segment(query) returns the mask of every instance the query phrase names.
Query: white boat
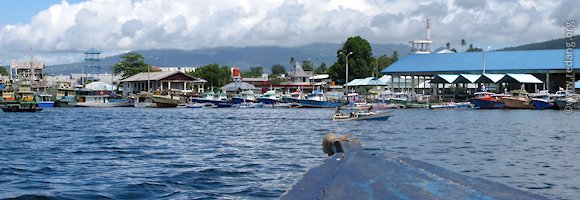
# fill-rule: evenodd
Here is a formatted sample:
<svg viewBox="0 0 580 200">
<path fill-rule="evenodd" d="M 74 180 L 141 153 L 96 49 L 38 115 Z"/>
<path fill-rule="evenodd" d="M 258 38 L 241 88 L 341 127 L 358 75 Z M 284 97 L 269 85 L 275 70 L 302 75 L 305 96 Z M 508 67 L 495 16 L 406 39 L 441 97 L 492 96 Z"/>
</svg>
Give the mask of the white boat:
<svg viewBox="0 0 580 200">
<path fill-rule="evenodd" d="M 134 107 L 143 108 L 153 108 L 157 107 L 157 105 L 154 101 L 153 103 L 152 94 L 148 93 L 138 93 L 140 94 L 132 95 L 131 98 L 132 98 L 134 103 Z"/>
<path fill-rule="evenodd" d="M 274 90 L 269 90 L 266 92 L 261 96 L 257 98 L 257 101 L 266 104 L 277 104 L 281 102 L 282 102 L 282 98 L 280 94 L 276 93 L 276 91 Z"/>
<path fill-rule="evenodd" d="M 108 95 L 88 95 L 84 96 L 80 96 L 79 101 L 74 103 L 74 106 L 81 107 L 133 107 L 134 105 L 135 104 L 131 101 L 126 99 L 113 99 Z"/>
<path fill-rule="evenodd" d="M 239 94 L 232 98 L 232 102 L 235 104 L 239 104 L 245 102 L 257 102 L 255 94 L 253 91 L 254 90 L 244 90 L 239 93 Z"/>
<path fill-rule="evenodd" d="M 235 107 L 240 108 L 261 108 L 263 105 L 263 103 L 247 102 L 241 102 L 243 103 L 239 103 L 235 105 Z"/>
</svg>

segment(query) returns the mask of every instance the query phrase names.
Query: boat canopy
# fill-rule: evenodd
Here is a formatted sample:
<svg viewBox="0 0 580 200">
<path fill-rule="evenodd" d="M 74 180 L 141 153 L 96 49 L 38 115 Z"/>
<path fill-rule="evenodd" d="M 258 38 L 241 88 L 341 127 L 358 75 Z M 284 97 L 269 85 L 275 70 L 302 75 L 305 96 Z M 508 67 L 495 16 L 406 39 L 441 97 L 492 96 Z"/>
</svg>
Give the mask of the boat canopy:
<svg viewBox="0 0 580 200">
<path fill-rule="evenodd" d="M 85 88 L 90 90 L 99 91 L 107 91 L 116 90 L 117 88 L 117 87 L 105 82 L 102 82 L 98 81 L 96 82 L 92 82 L 86 85 Z"/>
</svg>

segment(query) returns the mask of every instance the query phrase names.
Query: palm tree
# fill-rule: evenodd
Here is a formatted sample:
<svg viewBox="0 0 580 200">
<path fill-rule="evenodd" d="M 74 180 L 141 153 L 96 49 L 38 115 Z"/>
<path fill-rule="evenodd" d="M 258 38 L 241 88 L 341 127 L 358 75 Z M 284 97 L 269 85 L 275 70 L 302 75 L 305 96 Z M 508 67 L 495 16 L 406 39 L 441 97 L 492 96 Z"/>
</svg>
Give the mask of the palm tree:
<svg viewBox="0 0 580 200">
<path fill-rule="evenodd" d="M 450 43 L 448 41 L 446 44 L 446 48 L 449 49 L 450 49 Z"/>
<path fill-rule="evenodd" d="M 461 42 L 461 50 L 463 53 L 463 49 L 466 44 L 466 43 L 465 39 L 462 39 Z"/>
</svg>

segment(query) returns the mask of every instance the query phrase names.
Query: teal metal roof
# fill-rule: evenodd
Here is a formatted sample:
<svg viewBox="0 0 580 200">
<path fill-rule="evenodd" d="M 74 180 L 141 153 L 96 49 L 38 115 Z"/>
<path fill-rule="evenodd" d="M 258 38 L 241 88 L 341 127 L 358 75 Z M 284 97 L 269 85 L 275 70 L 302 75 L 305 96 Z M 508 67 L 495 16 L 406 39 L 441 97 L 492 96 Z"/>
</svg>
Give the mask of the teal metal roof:
<svg viewBox="0 0 580 200">
<path fill-rule="evenodd" d="M 480 73 L 483 71 L 483 52 L 466 52 L 462 53 L 428 54 L 413 54 L 407 55 L 380 72 L 384 74 L 401 73 Z M 564 71 L 566 69 L 564 64 L 566 53 L 564 49 L 558 50 L 538 50 L 516 51 L 491 51 L 485 53 L 486 69 L 486 73 L 529 73 L 558 70 Z M 575 70 L 580 70 L 580 66 L 576 60 L 580 59 L 580 49 L 574 49 L 573 54 L 576 59 L 573 66 Z"/>
<path fill-rule="evenodd" d="M 85 54 L 99 54 L 102 52 L 93 48 L 92 48 L 90 49 L 86 51 L 85 50 Z"/>
</svg>

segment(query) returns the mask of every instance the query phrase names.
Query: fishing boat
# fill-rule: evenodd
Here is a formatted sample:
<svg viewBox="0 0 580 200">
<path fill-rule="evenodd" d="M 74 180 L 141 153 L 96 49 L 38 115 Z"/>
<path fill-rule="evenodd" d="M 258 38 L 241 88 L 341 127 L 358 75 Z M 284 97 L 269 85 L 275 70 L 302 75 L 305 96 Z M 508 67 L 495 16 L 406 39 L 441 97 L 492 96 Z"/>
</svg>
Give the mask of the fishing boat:
<svg viewBox="0 0 580 200">
<path fill-rule="evenodd" d="M 167 91 L 157 91 L 152 95 L 151 96 L 152 101 L 156 104 L 158 108 L 174 108 L 181 104 L 183 104 L 187 103 L 187 102 L 186 98 L 181 95 L 181 91 L 174 91 L 171 90 Z"/>
<path fill-rule="evenodd" d="M 76 93 L 75 88 L 73 88 L 69 82 L 57 82 L 57 91 L 56 93 L 54 106 L 57 107 L 71 107 L 74 102 L 75 102 L 76 98 Z"/>
<path fill-rule="evenodd" d="M 282 102 L 282 98 L 280 94 L 276 93 L 276 91 L 274 90 L 269 90 L 266 92 L 261 96 L 257 98 L 257 101 L 262 103 L 265 104 L 277 104 Z"/>
<path fill-rule="evenodd" d="M 85 95 L 80 97 L 78 102 L 76 102 L 75 106 L 78 107 L 133 107 L 134 103 L 131 101 L 127 99 L 114 99 L 109 95 Z"/>
<path fill-rule="evenodd" d="M 314 90 L 306 96 L 306 99 L 296 99 L 297 103 L 299 103 L 300 107 L 307 108 L 333 108 L 338 106 L 339 104 L 338 102 L 334 102 L 328 101 L 328 100 L 322 90 Z"/>
<path fill-rule="evenodd" d="M 580 95 L 574 94 L 569 94 L 555 100 L 555 103 L 558 108 L 562 110 L 572 109 L 575 110 L 579 110 L 580 108 Z"/>
<path fill-rule="evenodd" d="M 341 112 L 337 112 L 333 117 L 333 121 L 345 121 L 362 120 L 387 121 L 391 116 L 393 116 L 391 112 L 369 112 L 359 111 L 355 113 L 353 113 L 345 114 Z"/>
<path fill-rule="evenodd" d="M 43 108 L 38 107 L 38 99 L 34 92 L 32 92 L 28 83 L 21 83 L 15 93 L 7 90 L 3 91 L 3 100 L 2 102 L 4 106 L 1 109 L 5 112 L 35 112 L 42 111 Z M 14 91 L 14 87 L 10 90 Z"/>
<path fill-rule="evenodd" d="M 501 109 L 505 108 L 505 105 L 503 101 L 504 98 L 510 96 L 508 95 L 502 94 L 498 94 L 487 92 L 475 92 L 475 97 L 469 100 L 470 103 L 474 105 L 475 108 L 484 109 Z"/>
<path fill-rule="evenodd" d="M 528 92 L 521 90 L 516 90 L 511 92 L 511 96 L 503 98 L 503 103 L 505 104 L 505 108 L 516 109 L 534 109 L 534 107 L 531 102 Z"/>
<path fill-rule="evenodd" d="M 417 98 L 416 95 L 405 93 L 395 93 L 395 96 L 391 98 L 390 99 L 391 104 L 392 103 L 401 105 L 407 108 L 427 108 L 429 107 L 429 103 L 425 102 L 421 102 L 415 99 Z"/>
<path fill-rule="evenodd" d="M 254 92 L 252 92 L 254 91 L 250 89 L 248 90 L 244 90 L 232 98 L 232 103 L 235 104 L 239 104 L 245 102 L 257 102 L 257 100 Z"/>
<path fill-rule="evenodd" d="M 536 110 L 553 109 L 558 109 L 558 108 L 555 102 L 558 98 L 562 97 L 565 95 L 563 93 L 559 93 L 553 94 L 544 93 L 542 94 L 537 94 L 532 97 L 531 103 Z"/>
<path fill-rule="evenodd" d="M 298 89 L 288 95 L 286 95 L 282 96 L 282 101 L 286 103 L 289 103 L 298 105 L 298 101 L 306 98 L 302 90 Z"/>
<path fill-rule="evenodd" d="M 469 109 L 474 108 L 473 104 L 472 104 L 469 102 L 443 102 L 441 103 L 432 103 L 429 105 L 429 109 Z"/>
<path fill-rule="evenodd" d="M 147 92 L 142 92 L 142 93 L 131 95 L 132 100 L 133 98 L 134 107 L 141 108 L 153 108 L 157 107 L 157 105 L 154 101 L 153 103 L 152 94 Z"/>
<path fill-rule="evenodd" d="M 50 107 L 54 107 L 55 103 L 52 98 L 54 96 L 46 93 L 42 93 L 38 95 L 40 99 L 39 98 L 38 106 L 44 108 Z"/>
<path fill-rule="evenodd" d="M 191 102 L 192 101 L 194 103 L 210 103 L 216 105 L 222 103 L 227 103 L 227 95 L 224 93 L 216 93 L 212 91 L 208 92 L 205 92 L 201 98 L 192 98 Z"/>
</svg>

